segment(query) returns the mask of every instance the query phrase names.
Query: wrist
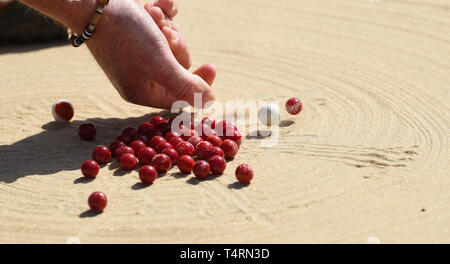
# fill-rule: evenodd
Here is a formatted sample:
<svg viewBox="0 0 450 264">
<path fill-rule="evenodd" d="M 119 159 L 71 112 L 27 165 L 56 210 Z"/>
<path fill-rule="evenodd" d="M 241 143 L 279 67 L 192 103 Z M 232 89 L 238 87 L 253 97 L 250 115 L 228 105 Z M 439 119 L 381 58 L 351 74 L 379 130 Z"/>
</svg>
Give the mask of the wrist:
<svg viewBox="0 0 450 264">
<path fill-rule="evenodd" d="M 129 0 L 110 0 L 108 5 L 104 7 L 103 13 L 99 22 L 96 26 L 95 32 L 90 39 L 84 43 L 89 47 L 93 46 L 97 47 L 102 46 L 107 43 L 108 35 L 116 35 L 115 24 L 118 17 L 121 3 Z M 97 7 L 97 4 L 94 8 L 94 14 Z M 89 22 L 83 27 L 82 32 L 86 26 Z"/>
<path fill-rule="evenodd" d="M 90 19 L 95 11 L 96 5 L 98 0 L 60 0 L 54 1 L 42 0 L 20 0 L 25 4 L 38 11 L 52 18 L 61 23 L 72 30 L 74 33 L 81 34 L 84 28 L 88 24 Z"/>
<path fill-rule="evenodd" d="M 89 24 L 84 29 L 82 34 L 77 34 L 72 30 L 68 31 L 70 32 L 70 38 L 69 40 L 71 44 L 75 47 L 79 47 L 85 42 L 91 38 L 95 32 L 105 10 L 105 7 L 109 4 L 109 0 L 98 0 L 98 3 L 94 14 L 90 20 Z"/>
<path fill-rule="evenodd" d="M 74 34 L 81 35 L 86 26 L 89 24 L 90 20 L 95 12 L 97 5 L 98 0 L 82 0 L 78 1 L 71 1 L 70 4 L 71 6 L 68 12 L 63 15 L 62 21 Z"/>
</svg>

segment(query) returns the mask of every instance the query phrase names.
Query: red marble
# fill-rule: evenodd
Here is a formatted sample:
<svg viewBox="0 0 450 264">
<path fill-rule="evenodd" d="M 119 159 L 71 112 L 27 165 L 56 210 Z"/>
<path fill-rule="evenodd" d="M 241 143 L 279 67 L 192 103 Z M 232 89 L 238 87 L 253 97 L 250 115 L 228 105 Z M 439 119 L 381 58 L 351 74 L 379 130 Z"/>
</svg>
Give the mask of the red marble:
<svg viewBox="0 0 450 264">
<path fill-rule="evenodd" d="M 98 174 L 100 169 L 98 163 L 94 160 L 87 160 L 82 164 L 81 169 L 83 175 L 88 178 L 95 178 Z"/>
</svg>

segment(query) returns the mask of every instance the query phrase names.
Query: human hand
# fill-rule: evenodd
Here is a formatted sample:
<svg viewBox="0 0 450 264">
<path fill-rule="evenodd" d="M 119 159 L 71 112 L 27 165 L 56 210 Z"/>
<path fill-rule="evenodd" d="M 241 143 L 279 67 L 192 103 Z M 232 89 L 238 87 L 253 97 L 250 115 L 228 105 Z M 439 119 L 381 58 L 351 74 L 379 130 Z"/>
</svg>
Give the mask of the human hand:
<svg viewBox="0 0 450 264">
<path fill-rule="evenodd" d="M 170 108 L 175 101 L 184 100 L 191 104 L 194 104 L 194 93 L 202 93 L 203 104 L 214 99 L 213 91 L 210 86 L 215 78 L 215 68 L 211 65 L 203 65 L 192 74 L 188 70 L 191 64 L 190 58 L 186 43 L 178 27 L 171 19 L 178 11 L 175 1 L 169 0 L 160 0 L 153 4 L 146 4 L 145 8 L 136 0 L 123 0 L 121 1 L 111 1 L 105 10 L 102 20 L 94 36 L 86 43 L 95 58 L 121 96 L 126 100 L 132 103 L 159 108 Z"/>
</svg>

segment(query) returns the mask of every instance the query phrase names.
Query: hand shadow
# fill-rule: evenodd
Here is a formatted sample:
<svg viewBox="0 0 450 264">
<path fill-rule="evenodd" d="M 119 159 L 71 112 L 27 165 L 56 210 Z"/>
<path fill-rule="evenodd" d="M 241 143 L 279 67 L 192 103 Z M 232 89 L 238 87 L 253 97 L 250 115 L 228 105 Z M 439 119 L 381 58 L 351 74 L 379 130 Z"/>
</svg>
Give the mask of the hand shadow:
<svg viewBox="0 0 450 264">
<path fill-rule="evenodd" d="M 123 119 L 115 118 L 94 118 L 86 120 L 75 120 L 69 124 L 65 124 L 53 121 L 42 126 L 44 131 L 21 140 L 10 145 L 0 145 L 0 182 L 9 183 L 15 182 L 17 179 L 31 175 L 50 175 L 62 171 L 79 170 L 81 165 L 85 160 L 90 159 L 93 148 L 98 145 L 104 145 L 108 146 L 121 132 L 124 128 L 131 126 L 136 127 L 142 122 L 146 122 L 153 116 L 157 114 L 167 118 L 172 115 L 167 110 L 157 113 Z M 95 124 L 97 129 L 97 134 L 96 139 L 90 142 L 81 140 L 78 135 L 78 129 L 79 125 L 86 122 L 91 122 Z M 81 181 L 77 181 L 73 183 L 81 183 Z"/>
</svg>

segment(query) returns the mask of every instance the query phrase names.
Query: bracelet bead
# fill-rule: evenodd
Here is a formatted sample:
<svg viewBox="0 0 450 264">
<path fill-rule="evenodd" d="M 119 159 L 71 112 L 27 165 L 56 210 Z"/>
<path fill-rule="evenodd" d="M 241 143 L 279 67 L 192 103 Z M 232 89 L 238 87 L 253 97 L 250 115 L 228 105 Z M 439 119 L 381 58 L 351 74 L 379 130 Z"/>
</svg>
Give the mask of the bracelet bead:
<svg viewBox="0 0 450 264">
<path fill-rule="evenodd" d="M 89 39 L 89 38 L 93 35 L 86 30 L 88 29 L 85 29 L 82 34 L 82 37 L 85 41 Z"/>
<path fill-rule="evenodd" d="M 84 42 L 84 40 L 83 39 L 76 36 L 77 35 L 72 35 L 70 38 L 70 43 L 71 43 L 73 47 L 80 47 Z"/>
<path fill-rule="evenodd" d="M 109 0 L 98 0 L 99 3 L 96 9 L 96 11 L 90 22 L 86 27 L 82 33 L 81 37 L 76 35 L 77 34 L 70 34 L 69 37 L 69 41 L 73 47 L 79 47 L 86 41 L 92 37 L 96 30 L 96 26 L 99 22 L 103 13 L 105 6 L 109 4 Z"/>
</svg>

